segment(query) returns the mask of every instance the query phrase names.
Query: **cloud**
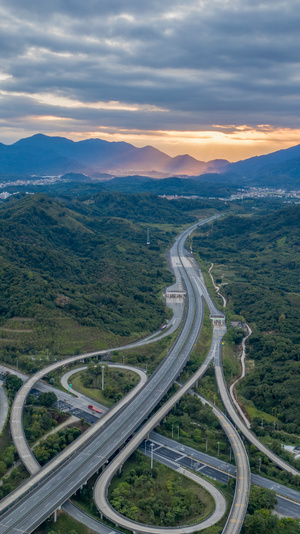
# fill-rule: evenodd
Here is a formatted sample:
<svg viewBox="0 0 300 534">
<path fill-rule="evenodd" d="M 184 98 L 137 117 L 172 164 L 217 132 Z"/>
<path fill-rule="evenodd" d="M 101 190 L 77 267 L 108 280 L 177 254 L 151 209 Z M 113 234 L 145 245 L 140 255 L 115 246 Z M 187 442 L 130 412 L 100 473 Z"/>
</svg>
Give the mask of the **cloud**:
<svg viewBox="0 0 300 534">
<path fill-rule="evenodd" d="M 297 0 L 267 2 L 258 0 L 190 0 L 188 4 L 175 0 L 141 2 L 136 0 L 119 1 L 115 0 L 54 0 L 50 3 L 36 0 L 3 0 L 0 9 L 0 38 L 1 54 L 0 91 L 0 111 L 3 127 L 9 129 L 12 122 L 23 131 L 27 119 L 29 131 L 33 131 L 36 123 L 41 124 L 41 117 L 57 117 L 57 121 L 73 121 L 81 131 L 101 131 L 101 127 L 132 130 L 139 128 L 143 131 L 215 131 L 214 124 L 222 126 L 247 124 L 252 129 L 263 123 L 275 128 L 300 128 L 300 81 L 299 70 L 300 56 L 299 35 L 300 15 Z M 51 133 L 55 120 L 45 120 L 47 131 Z"/>
</svg>

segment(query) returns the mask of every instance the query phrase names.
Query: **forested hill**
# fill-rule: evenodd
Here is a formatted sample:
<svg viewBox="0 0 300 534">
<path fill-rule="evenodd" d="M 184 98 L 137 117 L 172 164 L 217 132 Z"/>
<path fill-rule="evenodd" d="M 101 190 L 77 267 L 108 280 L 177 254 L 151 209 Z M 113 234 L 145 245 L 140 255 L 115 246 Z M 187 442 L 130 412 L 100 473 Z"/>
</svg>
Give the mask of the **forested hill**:
<svg viewBox="0 0 300 534">
<path fill-rule="evenodd" d="M 164 305 L 160 297 L 162 288 L 172 282 L 172 277 L 166 266 L 164 255 L 174 236 L 157 228 L 151 232 L 151 246 L 146 246 L 147 228 L 121 217 L 131 213 L 132 219 L 142 220 L 143 211 L 145 220 L 184 223 L 195 219 L 183 213 L 178 212 L 166 200 L 149 197 L 144 201 L 140 198 L 132 197 L 124 207 L 122 198 L 107 199 L 106 209 L 101 208 L 100 197 L 94 202 L 90 199 L 71 208 L 42 195 L 28 195 L 20 199 L 13 199 L 0 206 L 0 308 L 1 312 L 0 335 L 0 354 L 5 361 L 11 361 L 19 355 L 19 364 L 23 362 L 27 354 L 49 350 L 52 355 L 57 355 L 112 346 L 140 336 L 161 326 L 166 317 Z"/>
<path fill-rule="evenodd" d="M 272 214 L 249 218 L 239 217 L 229 217 L 214 224 L 210 231 L 193 240 L 193 249 L 209 262 L 217 264 L 214 269 L 222 281 L 229 283 L 222 288 L 229 301 L 229 309 L 245 317 L 254 330 L 249 340 L 249 358 L 254 360 L 254 367 L 243 382 L 242 393 L 246 398 L 253 401 L 256 407 L 277 417 L 282 425 L 288 424 L 288 430 L 300 432 L 300 325 L 299 321 L 300 295 L 300 206 L 291 206 Z"/>
</svg>

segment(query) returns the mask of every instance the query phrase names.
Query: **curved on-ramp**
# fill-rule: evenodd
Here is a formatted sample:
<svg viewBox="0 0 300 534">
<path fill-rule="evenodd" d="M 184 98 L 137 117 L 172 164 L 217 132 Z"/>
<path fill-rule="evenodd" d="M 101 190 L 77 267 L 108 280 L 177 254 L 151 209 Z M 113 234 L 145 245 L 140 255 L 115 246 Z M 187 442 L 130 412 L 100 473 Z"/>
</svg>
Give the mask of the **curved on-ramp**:
<svg viewBox="0 0 300 534">
<path fill-rule="evenodd" d="M 71 444 L 54 458 L 53 460 L 42 469 L 32 452 L 24 434 L 22 418 L 15 420 L 14 423 L 15 437 L 18 432 L 18 439 L 17 441 L 20 458 L 31 475 L 35 475 L 43 471 L 43 475 L 50 472 L 67 458 L 81 446 L 86 441 L 94 435 L 101 427 L 105 425 L 110 418 L 114 415 L 131 400 L 137 394 L 147 381 L 147 375 L 143 371 L 139 370 L 140 382 L 108 412 L 98 421 L 88 429 Z M 31 479 L 27 481 L 28 487 L 32 486 L 35 480 Z M 24 483 L 20 488 L 24 488 Z M 77 370 L 73 370 L 74 372 L 78 372 Z M 2 502 L 1 501 L 0 508 L 1 509 Z M 131 368 L 133 371 L 135 368 Z"/>
<path fill-rule="evenodd" d="M 139 523 L 129 519 L 119 514 L 112 507 L 108 513 L 107 506 L 105 506 L 106 513 L 103 512 L 106 517 L 109 513 L 109 518 L 117 525 L 121 525 L 122 527 L 135 532 L 146 534 L 162 534 L 166 532 L 169 534 L 191 534 L 209 527 L 221 520 L 226 511 L 226 500 L 220 491 L 211 483 L 192 472 L 181 467 L 179 467 L 175 471 L 185 476 L 202 487 L 210 493 L 214 500 L 215 504 L 215 508 L 212 514 L 208 517 L 198 522 L 179 527 L 160 527 Z"/>
<path fill-rule="evenodd" d="M 145 371 L 137 367 L 132 366 L 124 364 L 113 363 L 107 362 L 103 362 L 104 365 L 108 367 L 128 370 L 133 372 L 139 376 L 143 384 L 147 381 L 147 375 Z M 68 381 L 73 375 L 79 372 L 86 370 L 89 367 L 83 366 L 69 371 L 62 376 L 60 380 L 62 386 L 67 390 L 69 389 L 69 385 Z M 72 391 L 77 397 L 87 399 L 89 403 L 93 400 L 77 391 L 73 386 Z"/>
<path fill-rule="evenodd" d="M 215 373 L 220 395 L 223 403 L 231 419 L 242 432 L 246 438 L 273 462 L 277 466 L 295 476 L 299 476 L 300 472 L 278 456 L 266 446 L 250 431 L 241 419 L 235 409 L 232 403 L 225 380 L 222 367 L 217 361 L 215 364 Z"/>
<path fill-rule="evenodd" d="M 122 466 L 129 457 L 137 448 L 145 437 L 157 426 L 162 419 L 191 387 L 203 376 L 214 356 L 214 349 L 213 345 L 205 361 L 194 375 L 151 417 L 139 432 L 137 432 L 127 445 L 107 467 L 97 480 L 94 489 L 94 500 L 100 512 L 107 518 L 116 524 L 124 528 L 143 533 L 156 534 L 161 534 L 166 529 L 169 533 L 169 529 L 142 525 L 124 517 L 117 513 L 110 505 L 107 500 L 107 489 L 113 476 Z M 203 526 L 204 522 L 193 525 L 186 526 L 175 530 L 178 532 L 185 533 L 190 533 L 205 528 L 212 525 L 220 519 L 226 510 L 226 506 L 221 505 L 220 497 L 217 497 L 215 513 L 205 521 L 205 527 Z M 211 494 L 213 486 L 208 490 Z M 216 496 L 215 490 L 211 495 Z"/>
</svg>

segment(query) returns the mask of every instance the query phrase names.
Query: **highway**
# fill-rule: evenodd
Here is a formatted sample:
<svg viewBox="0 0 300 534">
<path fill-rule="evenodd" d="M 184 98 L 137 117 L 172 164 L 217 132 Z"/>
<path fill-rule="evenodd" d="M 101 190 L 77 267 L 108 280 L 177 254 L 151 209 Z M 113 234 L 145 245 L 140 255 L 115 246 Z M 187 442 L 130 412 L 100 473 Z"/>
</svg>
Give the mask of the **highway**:
<svg viewBox="0 0 300 534">
<path fill-rule="evenodd" d="M 40 380 L 52 371 L 71 363 L 88 358 L 99 356 L 107 354 L 107 350 L 102 350 L 91 353 L 87 353 L 71 357 L 52 364 L 36 373 L 32 377 L 28 378 L 15 397 L 11 412 L 10 423 L 12 438 L 20 458 L 30 473 L 37 473 L 39 469 L 37 463 L 34 470 L 29 448 L 24 435 L 22 422 L 24 405 L 28 396 L 32 389 L 37 387 L 42 391 L 49 391 L 54 389 Z M 169 328 L 163 332 L 159 331 L 141 340 L 110 350 L 124 350 L 155 342 L 165 337 L 177 329 L 182 319 L 182 314 L 184 309 L 183 304 L 178 304 L 170 303 L 169 306 L 174 310 L 174 316 L 169 325 Z M 59 461 L 63 461 L 80 444 L 87 439 L 87 433 L 84 433 L 86 437 L 80 438 L 71 446 L 65 452 L 60 454 L 53 462 L 57 467 Z M 125 397 L 127 398 L 119 402 L 110 414 L 115 414 L 131 397 L 132 393 Z M 60 401 L 68 403 L 67 393 L 63 393 L 65 398 L 61 399 L 61 392 L 58 390 L 55 391 Z M 6 500 L 0 503 L 0 512 L 5 506 Z M 82 409 L 82 400 L 79 400 L 78 410 Z M 50 471 L 52 468 L 46 466 L 44 469 Z M 91 434 L 95 433 L 95 427 L 92 428 Z M 107 412 L 106 406 L 102 412 Z M 42 475 L 39 473 L 39 480 Z M 77 414 L 74 411 L 70 413 Z M 91 415 L 92 419 L 95 416 Z"/>
<path fill-rule="evenodd" d="M 134 451 L 140 443 L 143 438 L 152 430 L 182 397 L 185 394 L 190 391 L 191 387 L 204 375 L 215 356 L 216 351 L 224 334 L 224 328 L 216 326 L 214 326 L 212 343 L 209 353 L 204 362 L 196 372 L 152 417 L 143 427 L 130 441 L 107 467 L 97 480 L 94 489 L 94 500 L 100 512 L 107 518 L 116 524 L 128 529 L 148 534 L 157 534 L 161 533 L 163 529 L 151 527 L 147 525 L 139 524 L 118 514 L 110 505 L 107 499 L 107 489 L 113 476 L 122 466 L 126 460 Z M 239 533 L 242 526 L 248 503 L 250 484 L 250 472 L 248 458 L 242 441 L 238 433 L 234 428 L 226 417 L 218 409 L 216 413 L 228 437 L 235 456 L 238 474 L 235 493 L 231 509 L 225 526 L 223 530 L 224 534 L 235 534 Z M 185 526 L 184 528 L 186 532 L 191 532 L 195 530 L 200 530 L 200 524 L 189 527 Z M 211 517 L 209 524 L 211 526 L 215 518 Z"/>
<path fill-rule="evenodd" d="M 125 406 L 144 385 L 147 381 L 147 376 L 145 372 L 139 369 L 128 366 L 124 366 L 121 364 L 110 364 L 114 367 L 119 367 L 126 368 L 137 373 L 140 378 L 139 382 L 119 403 L 115 405 L 113 409 L 109 411 L 107 407 L 103 407 L 103 414 L 92 415 L 94 412 L 86 416 L 86 407 L 91 403 L 97 407 L 102 407 L 102 405 L 79 393 L 74 390 L 74 394 L 79 396 L 79 402 L 77 396 L 70 395 L 67 406 L 66 410 L 73 415 L 80 416 L 84 416 L 85 420 L 93 419 L 93 423 L 97 422 L 94 426 L 89 429 L 79 438 L 59 455 L 57 455 L 53 463 L 57 466 L 73 452 L 90 437 L 94 435 L 121 407 Z M 26 439 L 23 429 L 23 421 L 18 419 L 14 421 L 14 436 L 17 436 L 16 441 L 19 450 L 22 454 L 21 458 L 23 463 L 31 475 L 38 473 L 41 468 L 34 455 L 32 454 L 31 449 Z M 78 368 L 65 374 L 61 381 L 68 387 L 66 377 L 78 372 Z M 46 385 L 48 390 L 53 390 L 61 395 L 65 396 L 65 393 L 51 386 Z M 53 465 L 47 464 L 45 470 L 53 470 Z M 85 408 L 82 410 L 78 409 L 78 402 L 82 403 Z M 39 382 L 40 386 L 45 385 Z"/>
<path fill-rule="evenodd" d="M 22 531 L 30 532 L 72 495 L 86 480 L 106 462 L 109 456 L 115 451 L 129 438 L 132 433 L 150 413 L 169 388 L 181 371 L 185 364 L 193 347 L 193 342 L 198 336 L 201 325 L 201 319 L 203 314 L 201 298 L 199 293 L 194 294 L 190 281 L 184 269 L 179 267 L 180 273 L 184 280 L 189 296 L 187 312 L 184 324 L 177 339 L 169 353 L 147 383 L 129 404 L 121 410 L 102 426 L 101 430 L 97 433 L 70 458 L 51 474 L 45 476 L 45 467 L 30 480 L 32 488 L 29 492 L 26 483 L 18 490 L 0 503 L 2 511 L 15 497 L 17 492 L 24 495 L 23 499 L 1 516 L 0 521 L 0 534 Z M 188 232 L 184 232 L 176 241 L 173 247 L 173 257 L 176 257 L 178 245 L 185 239 Z M 23 397 L 27 395 L 32 386 L 29 380 L 23 387 Z M 19 404 L 16 411 L 19 419 L 23 416 Z M 56 457 L 46 468 L 54 469 Z M 99 350 L 97 353 L 90 353 L 88 357 L 99 354 Z M 42 377 L 37 373 L 34 379 Z M 61 362 L 53 365 L 57 368 Z"/>
</svg>

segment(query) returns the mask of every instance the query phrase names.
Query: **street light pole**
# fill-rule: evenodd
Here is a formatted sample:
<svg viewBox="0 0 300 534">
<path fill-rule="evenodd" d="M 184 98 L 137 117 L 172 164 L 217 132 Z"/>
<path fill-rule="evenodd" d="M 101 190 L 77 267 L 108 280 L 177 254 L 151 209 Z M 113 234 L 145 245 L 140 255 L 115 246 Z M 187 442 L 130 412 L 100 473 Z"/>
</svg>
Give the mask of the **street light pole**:
<svg viewBox="0 0 300 534">
<path fill-rule="evenodd" d="M 104 389 L 104 366 L 102 366 L 102 392 Z"/>
<path fill-rule="evenodd" d="M 219 455 L 219 446 L 220 442 L 217 442 L 218 446 L 218 457 Z"/>
<path fill-rule="evenodd" d="M 172 424 L 172 439 L 174 436 L 174 432 L 173 434 L 174 428 L 174 424 Z"/>
<path fill-rule="evenodd" d="M 206 436 L 206 453 L 208 449 L 208 439 Z"/>
<path fill-rule="evenodd" d="M 178 441 L 179 439 L 179 425 L 177 426 L 178 434 Z"/>
</svg>

